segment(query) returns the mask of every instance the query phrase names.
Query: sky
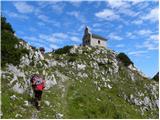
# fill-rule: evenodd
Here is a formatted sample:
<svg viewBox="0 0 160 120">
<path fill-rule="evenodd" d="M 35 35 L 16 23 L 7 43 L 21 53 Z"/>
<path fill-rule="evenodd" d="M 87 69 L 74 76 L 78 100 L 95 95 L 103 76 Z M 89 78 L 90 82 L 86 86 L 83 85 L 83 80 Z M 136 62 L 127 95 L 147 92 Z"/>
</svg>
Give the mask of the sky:
<svg viewBox="0 0 160 120">
<path fill-rule="evenodd" d="M 130 59 L 134 62 L 134 65 L 148 77 L 153 77 L 159 70 L 159 65 L 158 60 L 159 56 L 159 22 L 158 15 L 159 17 L 159 12 L 158 0 L 109 0 L 105 1 L 42 1 L 2 1 L 1 7 L 2 11 L 2 15 L 6 17 L 8 22 L 12 25 L 13 29 L 15 30 L 18 37 L 23 39 L 29 43 L 29 44 L 38 48 L 43 46 L 48 53 L 53 49 L 57 49 L 67 45 L 79 45 L 82 43 L 82 39 L 84 32 L 85 26 L 89 27 L 91 32 L 99 35 L 108 39 L 106 47 L 113 50 L 118 53 L 123 52 L 128 55 Z"/>
</svg>

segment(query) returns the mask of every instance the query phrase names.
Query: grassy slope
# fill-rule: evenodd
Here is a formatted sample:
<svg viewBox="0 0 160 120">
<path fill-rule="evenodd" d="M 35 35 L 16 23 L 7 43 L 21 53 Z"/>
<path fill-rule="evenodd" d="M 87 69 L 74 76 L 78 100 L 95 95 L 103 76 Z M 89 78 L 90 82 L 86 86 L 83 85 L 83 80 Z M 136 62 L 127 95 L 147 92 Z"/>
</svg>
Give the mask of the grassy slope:
<svg viewBox="0 0 160 120">
<path fill-rule="evenodd" d="M 37 113 L 38 118 L 55 118 L 55 113 L 62 113 L 64 118 L 148 118 L 148 117 L 157 119 L 158 115 L 156 111 L 148 111 L 144 113 L 144 116 L 141 115 L 140 108 L 126 101 L 119 95 L 124 92 L 128 97 L 133 94 L 139 91 L 145 92 L 144 88 L 144 84 L 148 85 L 153 82 L 146 80 L 137 74 L 136 78 L 139 79 L 133 83 L 128 76 L 128 72 L 126 68 L 122 66 L 122 70 L 118 73 L 120 74 L 116 76 L 107 75 L 106 77 L 111 80 L 108 84 L 112 85 L 112 89 L 106 88 L 102 86 L 100 91 L 98 91 L 94 82 L 95 80 L 103 85 L 104 84 L 102 80 L 97 78 L 96 80 L 94 77 L 94 73 L 92 68 L 88 65 L 86 70 L 80 72 L 86 72 L 89 76 L 89 78 L 81 78 L 79 77 L 76 81 L 77 72 L 69 65 L 65 67 L 61 67 L 57 65 L 56 67 L 46 69 L 47 72 L 51 74 L 57 70 L 71 78 L 64 82 L 62 82 L 57 76 L 56 79 L 59 84 L 48 90 L 44 91 L 42 103 L 42 109 L 40 113 Z M 12 92 L 9 88 L 7 79 L 2 79 L 2 104 L 3 118 L 14 118 L 17 113 L 22 115 L 22 119 L 23 118 L 31 118 L 33 114 L 37 110 L 32 106 L 24 106 L 24 100 L 30 100 L 31 98 L 27 93 L 22 95 Z M 87 56 L 88 55 L 83 55 L 85 54 L 76 56 L 71 55 L 63 56 L 64 60 L 73 61 L 78 60 L 76 61 L 80 63 L 85 61 L 88 64 L 92 59 Z M 37 69 L 30 66 L 25 68 L 25 71 L 42 71 L 43 68 L 39 68 Z M 55 58 L 56 59 L 60 59 L 62 55 L 53 54 L 51 59 Z M 10 100 L 10 98 L 14 94 L 19 98 L 15 100 Z M 50 102 L 50 106 L 48 106 L 43 102 L 46 100 Z M 101 65 L 101 69 L 106 69 L 106 66 Z M 69 71 L 73 71 L 74 75 L 70 75 Z M 91 55 L 94 50 L 87 53 Z M 146 93 L 146 95 L 151 96 L 150 93 Z M 103 57 L 103 55 L 99 55 L 98 57 Z M 62 87 L 64 87 L 65 91 L 62 90 Z M 101 74 L 101 71 L 97 72 L 99 74 Z"/>
</svg>

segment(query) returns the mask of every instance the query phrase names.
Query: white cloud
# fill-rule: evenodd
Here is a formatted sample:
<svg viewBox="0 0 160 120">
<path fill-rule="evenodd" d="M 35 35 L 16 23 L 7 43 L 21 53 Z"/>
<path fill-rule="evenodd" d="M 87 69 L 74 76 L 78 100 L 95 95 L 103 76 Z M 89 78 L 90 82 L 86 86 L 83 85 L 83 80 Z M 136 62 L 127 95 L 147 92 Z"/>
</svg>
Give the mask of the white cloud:
<svg viewBox="0 0 160 120">
<path fill-rule="evenodd" d="M 109 39 L 114 40 L 122 40 L 122 37 L 119 36 L 114 33 L 111 33 L 108 35 Z"/>
<path fill-rule="evenodd" d="M 155 35 L 150 35 L 150 38 L 148 39 L 155 40 L 159 40 L 159 35 L 153 34 Z"/>
<path fill-rule="evenodd" d="M 92 25 L 95 29 L 97 27 L 101 27 L 103 25 L 99 23 L 95 23 Z"/>
<path fill-rule="evenodd" d="M 127 38 L 132 39 L 136 38 L 136 36 L 131 32 L 127 32 L 126 35 Z"/>
<path fill-rule="evenodd" d="M 18 12 L 23 13 L 29 13 L 33 12 L 33 8 L 34 10 L 33 6 L 32 6 L 25 2 L 15 2 L 14 5 L 18 11 Z"/>
<path fill-rule="evenodd" d="M 103 9 L 105 10 L 95 13 L 95 16 L 106 20 L 113 20 L 118 19 L 121 17 L 113 12 L 115 11 L 113 11 L 109 9 Z"/>
<path fill-rule="evenodd" d="M 50 22 L 49 18 L 45 15 L 41 15 L 43 14 L 37 16 L 38 18 L 39 19 L 43 21 L 44 22 Z"/>
<path fill-rule="evenodd" d="M 136 48 L 146 48 L 148 50 L 158 50 L 159 48 L 159 39 L 158 35 L 153 34 L 151 35 L 150 35 L 148 39 L 140 45 L 136 45 Z"/>
<path fill-rule="evenodd" d="M 158 21 L 159 12 L 159 8 L 155 8 L 151 10 L 148 14 L 145 15 L 140 19 L 144 20 L 148 20 L 152 22 L 154 22 Z"/>
<path fill-rule="evenodd" d="M 58 4 L 58 2 L 53 2 L 53 5 L 52 3 L 51 7 L 54 13 L 62 13 L 64 8 L 64 4 Z"/>
<path fill-rule="evenodd" d="M 39 39 L 33 36 L 23 36 L 23 39 L 30 41 L 37 41 Z"/>
<path fill-rule="evenodd" d="M 125 8 L 121 7 L 123 8 L 119 8 L 118 13 L 126 15 L 131 17 L 135 17 L 140 14 L 138 13 L 140 12 L 136 12 L 132 10 L 130 9 L 132 8 Z"/>
<path fill-rule="evenodd" d="M 135 5 L 138 4 L 145 1 L 146 0 L 130 0 L 134 6 Z"/>
<path fill-rule="evenodd" d="M 54 33 L 51 35 L 58 39 L 62 39 L 63 40 L 69 38 L 69 36 L 67 34 L 63 33 Z"/>
<path fill-rule="evenodd" d="M 86 23 L 86 19 L 85 16 L 84 16 L 78 11 L 73 11 L 71 12 L 67 12 L 68 15 L 73 16 L 78 20 L 83 23 Z"/>
<path fill-rule="evenodd" d="M 141 56 L 139 55 L 149 52 L 145 50 L 143 51 L 135 51 L 127 53 L 130 55 L 139 56 Z"/>
<path fill-rule="evenodd" d="M 144 43 L 142 47 L 147 48 L 149 50 L 158 50 L 159 49 L 158 44 L 159 43 L 152 40 L 148 40 L 145 42 Z"/>
<path fill-rule="evenodd" d="M 134 24 L 139 25 L 143 23 L 143 20 L 135 20 L 131 22 Z"/>
<path fill-rule="evenodd" d="M 130 6 L 127 1 L 121 0 L 108 0 L 107 3 L 113 8 L 118 8 L 122 7 L 127 8 Z"/>
<path fill-rule="evenodd" d="M 70 2 L 73 6 L 78 7 L 81 5 L 81 1 L 72 1 Z"/>
<path fill-rule="evenodd" d="M 80 25 L 77 31 L 79 32 L 84 31 L 84 30 L 86 26 L 87 25 L 84 24 Z"/>
<path fill-rule="evenodd" d="M 119 44 L 114 47 L 121 48 L 122 48 L 126 45 L 122 44 Z"/>
<path fill-rule="evenodd" d="M 9 17 L 16 18 L 22 20 L 27 20 L 28 18 L 28 16 L 15 13 L 16 12 L 4 11 L 5 14 Z"/>
<path fill-rule="evenodd" d="M 143 35 L 146 35 L 147 36 L 151 34 L 153 32 L 151 30 L 147 29 L 143 29 L 139 31 L 137 31 L 137 34 L 145 36 Z"/>
<path fill-rule="evenodd" d="M 81 42 L 81 41 L 77 36 L 73 35 L 69 35 L 65 33 L 52 33 L 54 34 L 47 35 L 43 34 L 39 35 L 39 38 L 43 40 L 47 40 L 46 41 L 59 44 L 59 43 L 63 43 L 68 41 L 69 43 L 69 41 L 72 42 L 70 41 L 75 42 Z"/>
<path fill-rule="evenodd" d="M 52 50 L 52 48 L 55 49 L 61 48 L 59 46 L 54 44 L 50 44 L 49 46 Z"/>
<path fill-rule="evenodd" d="M 70 41 L 77 42 L 81 42 L 81 41 L 78 37 L 74 36 L 69 38 L 72 40 Z"/>
<path fill-rule="evenodd" d="M 101 32 L 104 31 L 100 28 L 94 28 L 93 31 L 97 32 Z"/>
<path fill-rule="evenodd" d="M 36 23 L 40 26 L 44 26 L 46 24 L 42 22 L 38 22 Z"/>
<path fill-rule="evenodd" d="M 77 18 L 81 15 L 80 14 L 78 11 L 71 11 L 73 12 L 69 12 L 66 14 L 73 16 Z"/>
<path fill-rule="evenodd" d="M 37 29 L 33 27 L 32 27 L 28 29 L 32 32 L 37 32 Z"/>
</svg>

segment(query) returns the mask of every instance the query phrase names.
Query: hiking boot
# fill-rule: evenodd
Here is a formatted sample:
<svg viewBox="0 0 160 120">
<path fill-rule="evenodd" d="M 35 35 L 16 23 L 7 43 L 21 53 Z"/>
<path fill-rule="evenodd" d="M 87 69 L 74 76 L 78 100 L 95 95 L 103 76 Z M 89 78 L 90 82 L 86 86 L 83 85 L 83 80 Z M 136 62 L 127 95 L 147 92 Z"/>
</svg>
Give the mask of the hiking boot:
<svg viewBox="0 0 160 120">
<path fill-rule="evenodd" d="M 41 107 L 40 106 L 40 101 L 36 102 L 39 104 L 37 106 Z"/>
</svg>

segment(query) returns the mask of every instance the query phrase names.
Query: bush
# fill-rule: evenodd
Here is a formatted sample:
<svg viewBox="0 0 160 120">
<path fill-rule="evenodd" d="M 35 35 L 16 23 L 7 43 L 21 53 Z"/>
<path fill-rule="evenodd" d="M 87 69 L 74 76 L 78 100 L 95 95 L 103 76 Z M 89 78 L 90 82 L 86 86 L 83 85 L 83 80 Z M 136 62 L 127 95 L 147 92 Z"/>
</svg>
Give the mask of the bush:
<svg viewBox="0 0 160 120">
<path fill-rule="evenodd" d="M 68 62 L 72 62 L 76 61 L 76 57 L 73 57 L 73 56 L 69 58 Z"/>
<path fill-rule="evenodd" d="M 65 46 L 65 47 L 55 50 L 55 53 L 58 54 L 64 54 L 69 53 L 70 49 L 74 46 Z"/>
<path fill-rule="evenodd" d="M 124 66 L 128 67 L 131 63 L 133 66 L 133 63 L 125 53 L 119 53 L 117 57 L 124 65 Z"/>
</svg>

